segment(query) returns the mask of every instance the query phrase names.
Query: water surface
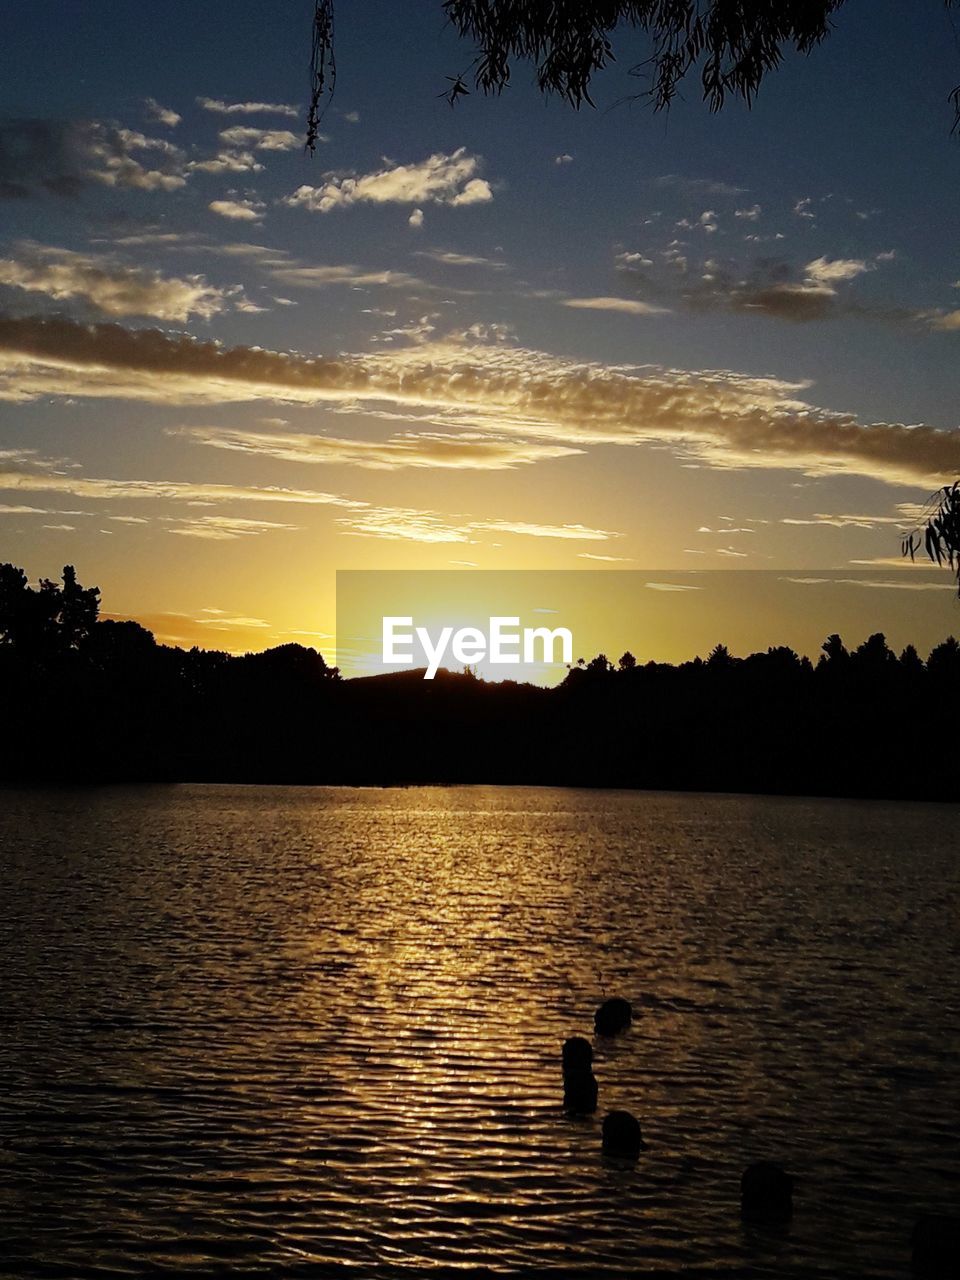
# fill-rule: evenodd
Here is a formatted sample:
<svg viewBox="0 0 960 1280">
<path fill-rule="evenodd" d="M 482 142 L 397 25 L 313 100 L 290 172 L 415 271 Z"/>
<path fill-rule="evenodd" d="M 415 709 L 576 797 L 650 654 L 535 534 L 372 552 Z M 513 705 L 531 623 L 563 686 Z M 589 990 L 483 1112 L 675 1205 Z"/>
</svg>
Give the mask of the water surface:
<svg viewBox="0 0 960 1280">
<path fill-rule="evenodd" d="M 909 1276 L 909 1230 L 917 1209 L 947 1209 L 957 1200 L 960 1097 L 960 868 L 954 810 L 935 806 L 765 798 L 493 788 L 376 790 L 172 786 L 146 789 L 0 791 L 0 1273 L 2 1277 L 157 1275 L 326 1275 L 336 1264 L 357 1277 L 485 1272 L 878 1278 Z M 602 1108 L 595 1119 L 571 1120 L 562 1115 L 558 1048 L 566 1035 L 591 1032 L 596 1001 L 616 992 L 639 1007 L 630 1033 L 595 1047 Z M 738 1181 L 745 1163 L 777 1158 L 798 1176 L 795 1217 L 786 1231 L 745 1229 L 738 1218 Z M 648 1147 L 635 1168 L 600 1157 L 599 1119 L 611 1107 L 627 1107 L 641 1118 Z"/>
</svg>

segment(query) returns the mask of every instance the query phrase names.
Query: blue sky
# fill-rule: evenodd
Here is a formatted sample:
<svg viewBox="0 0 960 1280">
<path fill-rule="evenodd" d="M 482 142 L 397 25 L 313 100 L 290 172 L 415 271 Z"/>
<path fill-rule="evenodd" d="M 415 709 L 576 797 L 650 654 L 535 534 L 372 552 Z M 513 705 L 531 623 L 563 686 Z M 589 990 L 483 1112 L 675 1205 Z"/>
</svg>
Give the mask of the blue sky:
<svg viewBox="0 0 960 1280">
<path fill-rule="evenodd" d="M 0 495 L 2 556 L 47 575 L 69 560 L 104 587 L 109 610 L 146 619 L 166 639 L 249 647 L 331 630 L 335 568 L 834 567 L 883 564 L 898 552 L 897 533 L 932 487 L 960 472 L 955 369 L 960 330 L 960 264 L 954 230 L 959 152 L 946 96 L 960 77 L 955 30 L 940 3 L 851 5 L 822 49 L 786 60 L 749 112 L 738 103 L 711 117 L 691 81 L 667 117 L 621 99 L 641 86 L 625 74 L 643 43 L 624 40 L 620 64 L 596 82 L 596 112 L 539 99 L 523 66 L 499 100 L 472 95 L 452 110 L 436 95 L 471 59 L 434 4 L 339 6 L 338 85 L 315 157 L 302 152 L 310 4 L 168 5 L 148 9 L 94 0 L 79 7 L 40 2 L 8 6 L 0 99 Z M 266 369 L 252 348 L 276 353 Z"/>
</svg>

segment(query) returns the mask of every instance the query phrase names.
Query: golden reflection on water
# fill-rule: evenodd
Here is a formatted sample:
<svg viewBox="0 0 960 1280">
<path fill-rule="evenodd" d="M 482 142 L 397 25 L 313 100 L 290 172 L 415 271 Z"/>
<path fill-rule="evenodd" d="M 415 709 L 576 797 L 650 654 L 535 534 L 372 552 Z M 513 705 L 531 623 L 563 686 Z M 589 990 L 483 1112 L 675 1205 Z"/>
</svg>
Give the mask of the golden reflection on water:
<svg viewBox="0 0 960 1280">
<path fill-rule="evenodd" d="M 9 930 L 0 936 L 0 1083 L 3 1087 L 0 1205 L 15 1276 L 156 1268 L 179 1274 L 285 1273 L 346 1263 L 359 1275 L 477 1267 L 583 1275 L 653 1273 L 903 1276 L 913 1210 L 945 1201 L 959 1168 L 943 1103 L 960 1084 L 957 943 L 950 925 L 958 887 L 956 851 L 944 811 L 932 807 L 487 788 L 369 791 L 273 788 L 182 787 L 83 793 L 10 793 L 0 823 Z M 639 1013 L 628 1035 L 594 1045 L 601 1106 L 596 1118 L 564 1117 L 558 1049 L 568 1034 L 590 1034 L 595 1003 L 613 992 L 629 996 Z M 737 1213 L 739 1172 L 751 1158 L 782 1159 L 802 1180 L 801 1208 L 785 1237 L 744 1232 Z M 648 1146 L 636 1168 L 600 1157 L 601 1114 L 618 1106 L 638 1114 Z"/>
</svg>

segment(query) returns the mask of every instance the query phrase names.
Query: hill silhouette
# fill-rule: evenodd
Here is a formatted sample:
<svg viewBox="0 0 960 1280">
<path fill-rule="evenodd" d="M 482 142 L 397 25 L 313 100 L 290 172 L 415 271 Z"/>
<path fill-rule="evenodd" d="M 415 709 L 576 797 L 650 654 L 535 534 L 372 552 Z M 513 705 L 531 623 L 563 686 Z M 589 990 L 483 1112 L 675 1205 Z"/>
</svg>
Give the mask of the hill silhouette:
<svg viewBox="0 0 960 1280">
<path fill-rule="evenodd" d="M 911 645 L 896 656 L 879 633 L 849 652 L 838 635 L 828 637 L 816 664 L 782 646 L 738 659 L 719 644 L 708 657 L 675 665 L 638 661 L 628 652 L 614 665 L 602 654 L 569 670 L 563 682 L 552 690 L 517 682 L 487 683 L 473 675 L 441 671 L 433 682 L 414 671 L 344 681 L 317 651 L 294 643 L 247 655 L 163 646 L 138 623 L 100 620 L 98 589 L 81 587 L 69 565 L 60 584 L 45 581 L 31 589 L 21 569 L 0 564 L 0 779 L 9 782 L 211 781 L 335 784 L 511 783 L 960 799 L 960 742 L 955 711 L 960 693 L 960 643 L 949 637 L 923 661 Z"/>
</svg>

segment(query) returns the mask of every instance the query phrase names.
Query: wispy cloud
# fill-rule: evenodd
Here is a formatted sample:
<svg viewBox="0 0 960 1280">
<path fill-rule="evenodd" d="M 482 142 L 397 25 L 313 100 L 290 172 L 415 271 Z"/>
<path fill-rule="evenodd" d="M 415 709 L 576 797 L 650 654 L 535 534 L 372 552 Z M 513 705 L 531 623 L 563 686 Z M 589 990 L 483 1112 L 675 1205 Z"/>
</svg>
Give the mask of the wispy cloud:
<svg viewBox="0 0 960 1280">
<path fill-rule="evenodd" d="M 485 531 L 538 538 L 584 541 L 601 541 L 621 535 L 607 531 L 587 528 L 580 525 L 551 525 L 528 522 L 492 521 L 472 521 L 454 522 L 433 513 L 400 508 L 375 508 L 338 518 L 337 523 L 350 533 L 359 536 L 382 538 L 391 541 L 411 541 L 425 543 L 474 543 L 478 541 L 476 535 Z"/>
<path fill-rule="evenodd" d="M 145 500 L 192 504 L 259 503 L 281 503 L 305 506 L 332 506 L 346 508 L 363 508 L 366 504 L 336 494 L 275 486 L 249 486 L 214 483 L 136 479 L 111 479 L 85 476 L 75 472 L 67 475 L 41 471 L 15 470 L 0 467 L 0 489 L 12 492 L 65 493 L 81 499 L 104 500 Z"/>
<path fill-rule="evenodd" d="M 712 195 L 733 196 L 745 194 L 747 188 L 731 184 L 724 181 L 701 178 L 686 177 L 675 174 L 666 174 L 653 179 L 653 183 L 656 187 L 665 188 L 675 188 L 686 194 L 699 196 L 704 195 Z"/>
<path fill-rule="evenodd" d="M 592 528 L 577 524 L 555 525 L 521 521 L 494 520 L 483 522 L 474 522 L 469 526 L 473 529 L 486 529 L 494 532 L 539 538 L 581 541 L 603 541 L 620 536 L 617 532 Z"/>
<path fill-rule="evenodd" d="M 17 248 L 17 257 L 0 259 L 0 284 L 23 291 L 42 294 L 56 301 L 78 299 L 88 303 L 105 315 L 117 317 L 148 316 L 164 320 L 185 321 L 193 314 L 207 319 L 226 308 L 240 294 L 238 289 L 220 289 L 208 284 L 202 276 L 166 277 L 155 271 L 123 265 L 110 256 L 86 254 L 24 241 Z"/>
<path fill-rule="evenodd" d="M 274 486 L 92 477 L 73 471 L 67 475 L 28 465 L 17 469 L 0 465 L 0 492 L 68 494 L 75 498 L 100 502 L 129 501 L 216 507 L 266 503 L 307 508 L 331 507 L 346 512 L 335 521 L 342 532 L 352 535 L 428 543 L 472 543 L 488 533 L 582 541 L 601 541 L 621 535 L 572 523 L 556 525 L 501 519 L 476 520 L 468 516 L 450 517 L 431 510 L 380 505 L 327 492 Z M 174 534 L 210 540 L 232 540 L 277 531 L 295 531 L 299 526 L 275 521 L 211 512 L 191 513 L 156 518 Z M 31 514 L 85 514 L 81 512 L 53 512 L 9 503 L 10 513 Z M 115 522 L 146 523 L 143 517 L 115 516 Z"/>
<path fill-rule="evenodd" d="M 543 442 L 503 439 L 477 433 L 446 434 L 433 432 L 411 432 L 394 435 L 382 441 L 349 439 L 301 433 L 257 432 L 231 428 L 198 426 L 172 429 L 171 433 L 215 448 L 303 463 L 356 466 L 375 470 L 424 469 L 505 470 L 518 466 L 582 453 L 581 449 Z"/>
<path fill-rule="evenodd" d="M 497 270 L 503 270 L 507 268 L 507 264 L 503 261 L 482 256 L 465 254 L 445 250 L 433 249 L 415 251 L 414 256 L 425 258 L 447 266 L 470 267 L 482 267 Z"/>
<path fill-rule="evenodd" d="M 594 561 L 617 563 L 628 563 L 632 562 L 633 557 L 624 557 L 586 552 L 579 552 L 576 557 Z"/>
<path fill-rule="evenodd" d="M 493 193 L 488 182 L 477 176 L 482 159 L 460 148 L 451 154 L 435 153 L 419 163 L 408 165 L 391 165 L 363 175 L 340 172 L 327 173 L 321 186 L 303 185 L 284 201 L 289 205 L 323 213 L 346 208 L 359 203 L 424 205 L 430 203 L 459 207 L 492 201 Z"/>
<path fill-rule="evenodd" d="M 263 218 L 265 206 L 261 201 L 234 198 L 210 201 L 208 207 L 212 212 L 230 220 L 241 221 L 258 222 Z"/>
<path fill-rule="evenodd" d="M 178 535 L 208 540 L 234 540 L 276 531 L 296 531 L 300 526 L 276 522 L 220 515 L 205 515 L 179 521 L 170 525 L 168 532 Z"/>
<path fill-rule="evenodd" d="M 195 100 L 199 106 L 209 112 L 224 115 L 243 115 L 276 114 L 296 118 L 299 114 L 298 108 L 289 104 L 254 102 L 245 102 L 229 103 L 223 100 L 206 97 L 199 97 Z"/>
<path fill-rule="evenodd" d="M 302 140 L 291 131 L 261 129 L 244 126 L 235 126 L 220 132 L 219 137 L 226 146 L 248 150 L 275 151 L 287 151 L 296 149 L 302 145 Z"/>
<path fill-rule="evenodd" d="M 147 136 L 137 131 L 97 122 L 86 126 L 85 146 L 90 162 L 86 172 L 87 176 L 107 186 L 152 191 L 174 191 L 186 185 L 184 152 L 167 140 Z"/>
<path fill-rule="evenodd" d="M 807 527 L 856 528 L 867 530 L 889 526 L 904 528 L 916 523 L 920 516 L 920 507 L 916 504 L 904 503 L 897 506 L 898 515 L 843 514 L 817 513 L 810 517 L 783 517 L 780 522 L 786 525 Z"/>
<path fill-rule="evenodd" d="M 268 268 L 271 279 L 285 286 L 318 289 L 334 286 L 403 288 L 424 289 L 428 287 L 425 282 L 405 272 L 389 270 L 372 270 L 349 264 L 327 265 L 289 265 L 282 263 Z"/>
<path fill-rule="evenodd" d="M 144 106 L 146 115 L 149 120 L 169 128 L 173 128 L 180 124 L 182 119 L 181 115 L 170 108 L 164 106 L 151 97 L 144 99 Z"/>
<path fill-rule="evenodd" d="M 562 305 L 569 308 L 616 312 L 644 316 L 662 315 L 668 312 L 666 308 L 641 301 L 612 296 L 599 296 L 595 297 L 573 298 L 562 299 Z"/>
</svg>

